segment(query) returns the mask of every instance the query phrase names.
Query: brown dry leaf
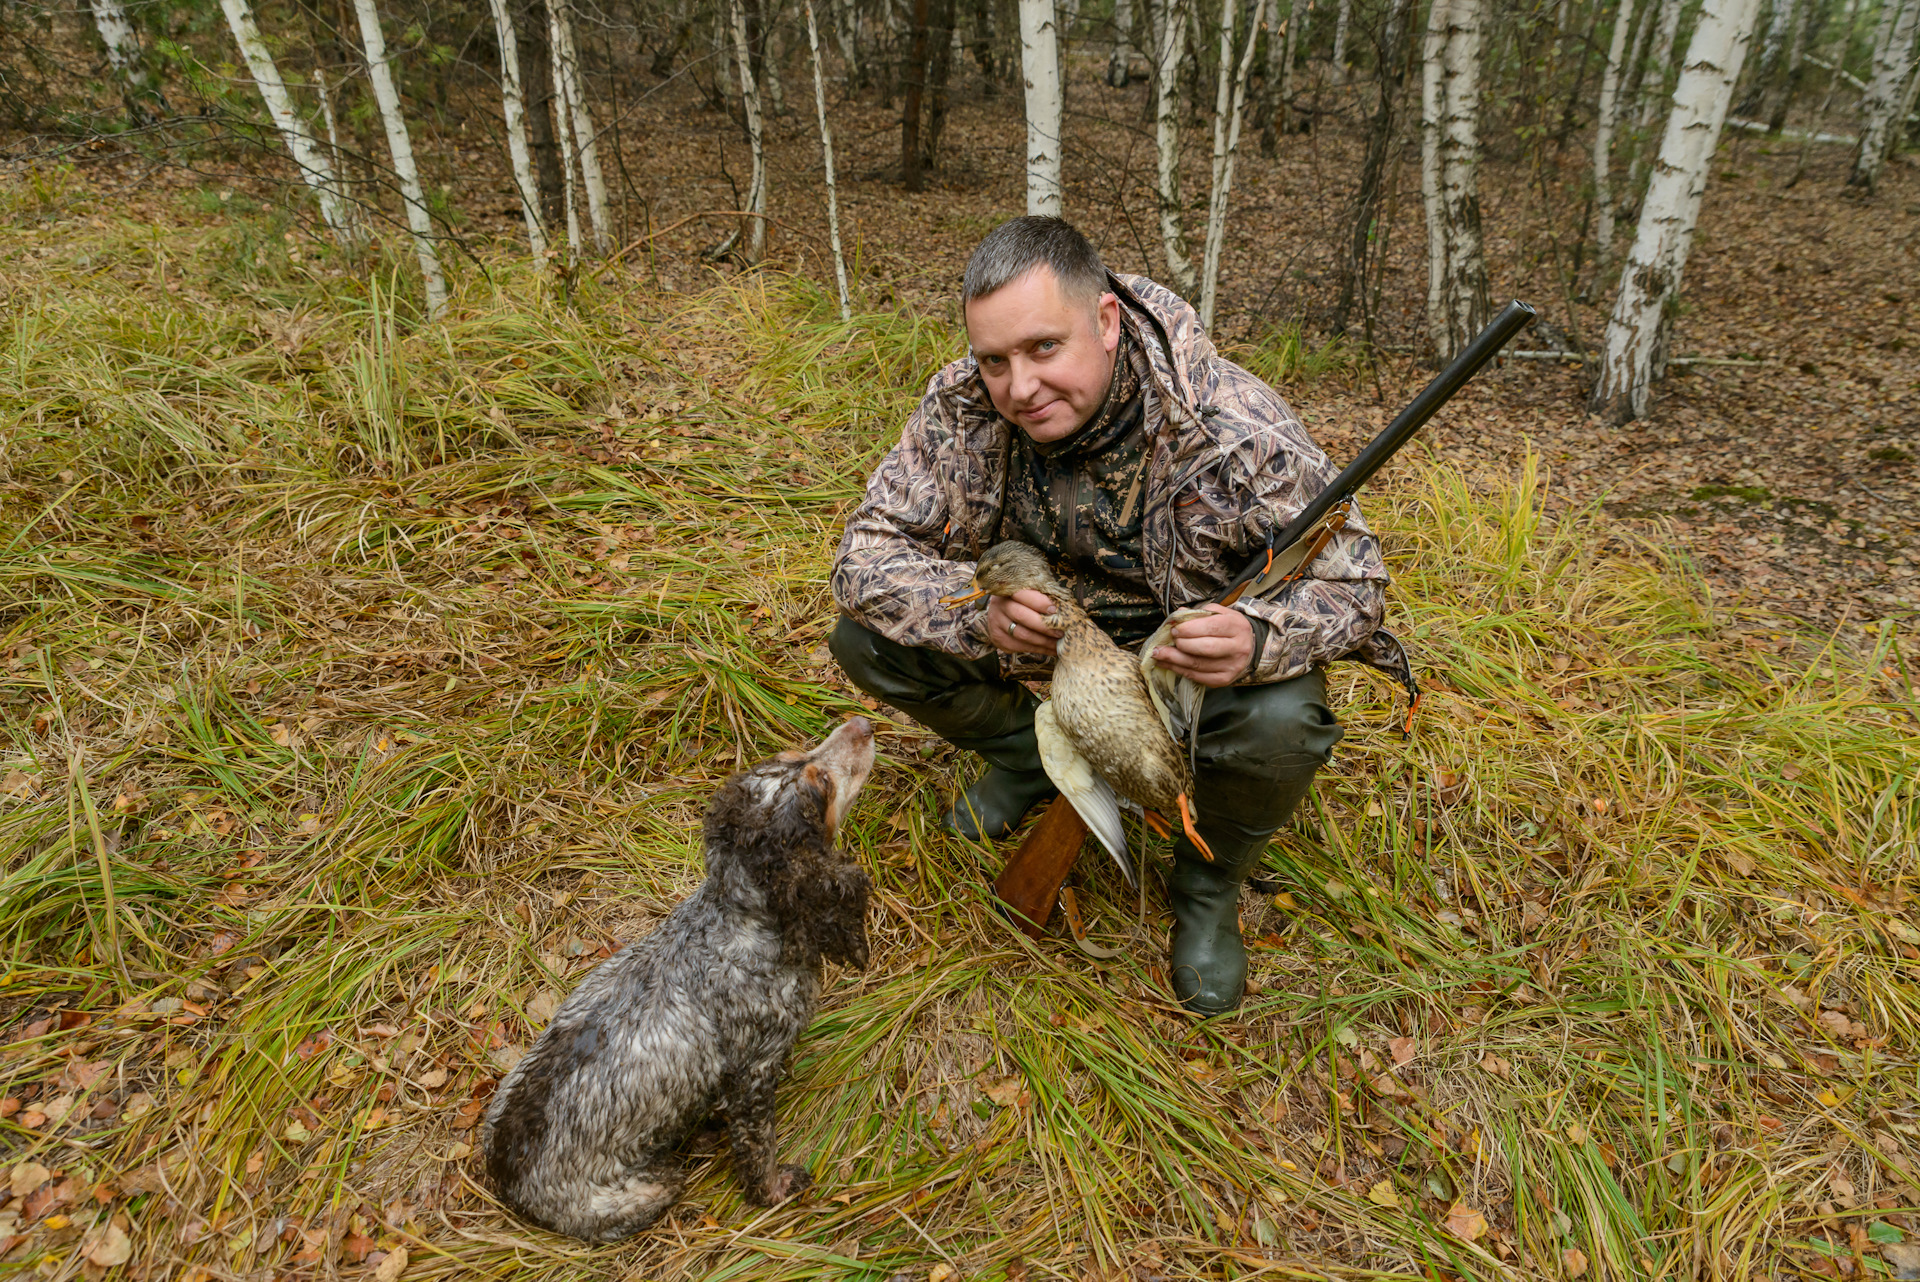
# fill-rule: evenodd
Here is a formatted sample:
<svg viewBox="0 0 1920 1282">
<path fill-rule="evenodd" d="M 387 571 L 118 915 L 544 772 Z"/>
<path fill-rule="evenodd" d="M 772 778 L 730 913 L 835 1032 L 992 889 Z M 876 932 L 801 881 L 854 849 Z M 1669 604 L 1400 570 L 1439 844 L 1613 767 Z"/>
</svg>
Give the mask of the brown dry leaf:
<svg viewBox="0 0 1920 1282">
<path fill-rule="evenodd" d="M 1369 1201 L 1384 1208 L 1395 1209 L 1401 1205 L 1400 1199 L 1389 1180 L 1381 1180 L 1370 1187 L 1367 1196 Z"/>
<path fill-rule="evenodd" d="M 1488 1226 L 1483 1215 L 1477 1210 L 1463 1203 L 1456 1202 L 1450 1206 L 1445 1219 L 1445 1230 L 1464 1241 L 1473 1242 L 1486 1234 Z"/>
<path fill-rule="evenodd" d="M 51 1178 L 51 1170 L 36 1162 L 29 1161 L 16 1164 L 9 1173 L 10 1193 L 15 1197 L 24 1197 Z"/>
<path fill-rule="evenodd" d="M 1485 1071 L 1504 1081 L 1511 1081 L 1511 1067 L 1510 1062 L 1487 1051 L 1483 1056 L 1480 1062 L 1480 1067 Z"/>
<path fill-rule="evenodd" d="M 124 1264 L 132 1257 L 132 1245 L 129 1237 L 119 1226 L 109 1223 L 103 1229 L 89 1235 L 81 1249 L 81 1253 L 89 1263 L 102 1268 L 109 1268 Z"/>
<path fill-rule="evenodd" d="M 1414 1037 L 1400 1037 L 1391 1039 L 1387 1043 L 1395 1067 L 1404 1066 L 1414 1058 L 1417 1052 L 1417 1047 Z"/>
<path fill-rule="evenodd" d="M 409 1262 L 408 1250 L 404 1246 L 396 1248 L 377 1265 L 372 1276 L 374 1282 L 395 1282 L 404 1272 Z"/>
<path fill-rule="evenodd" d="M 956 1271 L 950 1264 L 942 1263 L 932 1267 L 928 1275 L 928 1282 L 949 1282 L 957 1276 Z"/>
<path fill-rule="evenodd" d="M 1588 1269 L 1588 1259 L 1584 1253 L 1576 1248 L 1566 1248 L 1561 1253 L 1561 1262 L 1563 1271 L 1568 1278 L 1575 1279 L 1582 1277 Z"/>
<path fill-rule="evenodd" d="M 1004 1107 L 1014 1107 L 1023 1103 L 1027 1095 L 1024 1078 L 1017 1074 L 1003 1078 L 985 1079 L 981 1085 L 982 1093 L 991 1101 Z"/>
<path fill-rule="evenodd" d="M 445 1085 L 449 1078 L 449 1073 L 443 1068 L 434 1068 L 420 1075 L 416 1080 L 418 1085 L 426 1089 L 437 1089 Z"/>
</svg>

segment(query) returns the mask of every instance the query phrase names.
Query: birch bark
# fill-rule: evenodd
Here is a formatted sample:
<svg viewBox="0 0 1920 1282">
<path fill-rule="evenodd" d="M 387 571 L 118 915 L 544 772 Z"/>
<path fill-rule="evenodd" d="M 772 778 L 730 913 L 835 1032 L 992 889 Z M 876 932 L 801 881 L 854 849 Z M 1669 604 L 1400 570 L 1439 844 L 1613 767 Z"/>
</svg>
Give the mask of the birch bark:
<svg viewBox="0 0 1920 1282">
<path fill-rule="evenodd" d="M 1344 83 L 1347 39 L 1350 25 L 1352 0 L 1339 0 L 1336 16 L 1335 31 L 1330 70 L 1332 82 L 1337 85 Z"/>
<path fill-rule="evenodd" d="M 1113 17 L 1115 37 L 1110 54 L 1105 78 L 1108 85 L 1114 88 L 1125 88 L 1130 82 L 1133 17 L 1133 0 L 1116 0 Z"/>
<path fill-rule="evenodd" d="M 255 22 L 248 0 L 222 0 L 222 7 L 231 30 L 273 120 L 305 182 L 315 194 L 324 221 L 340 245 L 351 247 L 355 238 L 344 200 L 340 196 L 334 169 L 295 110 L 287 88 Z"/>
<path fill-rule="evenodd" d="M 120 0 L 91 0 L 91 10 L 111 68 L 122 83 L 123 95 L 131 122 L 136 125 L 151 123 L 154 117 L 145 103 L 153 101 L 164 107 L 165 100 L 154 85 L 147 70 L 139 38 Z"/>
<path fill-rule="evenodd" d="M 1589 408 L 1614 426 L 1645 415 L 1652 383 L 1664 370 L 1669 303 L 1677 294 L 1721 131 L 1753 32 L 1759 0 L 1706 0 L 1688 48 L 1659 155 L 1607 328 L 1599 376 L 1590 397 Z"/>
<path fill-rule="evenodd" d="M 490 0 L 499 45 L 504 119 L 512 172 L 520 199 L 532 254 L 538 259 L 546 253 L 546 241 L 540 215 L 540 196 L 531 161 L 515 27 L 506 0 Z"/>
<path fill-rule="evenodd" d="M 1223 0 L 1219 70 L 1215 110 L 1210 200 L 1203 254 L 1199 311 L 1204 328 L 1213 325 L 1220 262 L 1224 244 L 1224 231 L 1241 133 L 1246 91 L 1259 33 L 1257 19 L 1252 22 L 1236 69 L 1233 64 L 1236 18 L 1242 0 Z"/>
<path fill-rule="evenodd" d="M 1600 91 L 1593 149 L 1596 244 L 1596 275 L 1605 276 L 1611 258 L 1614 232 L 1614 203 L 1610 167 L 1613 137 L 1619 109 L 1619 86 L 1634 8 L 1634 0 L 1620 0 Z"/>
<path fill-rule="evenodd" d="M 1893 19 L 1888 35 L 1875 55 L 1874 72 L 1862 104 L 1863 118 L 1860 138 L 1847 184 L 1873 189 L 1902 122 L 1898 117 L 1904 104 L 1906 83 L 1914 68 L 1914 41 L 1916 26 L 1920 24 L 1920 0 L 1904 0 Z"/>
<path fill-rule="evenodd" d="M 1155 62 L 1157 167 L 1156 174 L 1156 194 L 1162 244 L 1170 283 L 1181 295 L 1192 295 L 1198 283 L 1182 227 L 1179 182 L 1179 152 L 1178 129 L 1179 99 L 1178 75 L 1185 56 L 1187 25 L 1184 5 L 1191 0 L 1161 0 L 1161 18 Z"/>
<path fill-rule="evenodd" d="M 849 321 L 851 316 L 847 274 L 840 233 L 835 165 L 831 132 L 828 120 L 819 39 L 812 0 L 804 0 L 809 47 L 811 53 L 816 105 L 823 156 L 830 245 L 833 256 L 840 309 L 843 321 Z"/>
<path fill-rule="evenodd" d="M 555 77 L 567 114 L 565 122 L 571 125 L 595 248 L 603 253 L 612 247 L 612 228 L 609 219 L 607 189 L 597 150 L 597 128 L 585 96 L 568 0 L 548 0 Z"/>
<path fill-rule="evenodd" d="M 429 316 L 437 321 L 444 313 L 447 302 L 447 289 L 437 253 L 430 214 L 427 210 L 408 131 L 391 69 L 389 56 L 374 0 L 356 0 L 355 5 L 361 30 L 372 88 L 380 111 L 426 291 Z"/>
<path fill-rule="evenodd" d="M 1439 363 L 1450 361 L 1486 325 L 1491 311 L 1477 188 L 1479 84 L 1484 42 L 1484 0 L 1432 0 L 1423 57 L 1422 180 L 1429 241 L 1428 323 L 1430 336 Z"/>
<path fill-rule="evenodd" d="M 745 11 L 742 0 L 730 0 L 730 12 L 736 60 L 752 155 L 752 167 L 748 198 L 748 262 L 758 264 L 764 256 L 766 240 L 767 181 L 760 91 L 752 69 Z"/>
<path fill-rule="evenodd" d="M 1026 186 L 1028 215 L 1060 215 L 1062 208 L 1062 101 L 1056 20 L 1053 0 L 1018 0 L 1027 134 Z"/>
</svg>

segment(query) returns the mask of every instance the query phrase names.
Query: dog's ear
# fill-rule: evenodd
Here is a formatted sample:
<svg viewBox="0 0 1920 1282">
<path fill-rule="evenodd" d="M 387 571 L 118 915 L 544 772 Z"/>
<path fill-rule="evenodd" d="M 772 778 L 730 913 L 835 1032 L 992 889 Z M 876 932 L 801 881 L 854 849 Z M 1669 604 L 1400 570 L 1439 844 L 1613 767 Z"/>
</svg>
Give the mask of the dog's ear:
<svg viewBox="0 0 1920 1282">
<path fill-rule="evenodd" d="M 835 859 L 814 864 L 787 886 L 791 899 L 787 928 L 800 934 L 811 949 L 831 962 L 864 970 L 869 962 L 869 946 L 865 923 L 871 884 L 868 874 L 855 863 Z"/>
</svg>

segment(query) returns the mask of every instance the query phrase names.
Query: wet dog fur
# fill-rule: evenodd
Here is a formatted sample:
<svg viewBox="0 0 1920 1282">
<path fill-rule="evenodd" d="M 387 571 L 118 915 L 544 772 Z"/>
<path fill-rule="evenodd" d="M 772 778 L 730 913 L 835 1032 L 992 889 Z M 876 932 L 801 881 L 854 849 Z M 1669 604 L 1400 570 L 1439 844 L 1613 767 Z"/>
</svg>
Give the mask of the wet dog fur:
<svg viewBox="0 0 1920 1282">
<path fill-rule="evenodd" d="M 661 925 L 590 972 L 499 1087 L 488 1109 L 482 1140 L 486 1169 L 501 1199 L 520 1217 L 553 1231 L 589 1241 L 615 1241 L 654 1224 L 680 1196 L 684 1182 L 684 1145 L 712 1114 L 724 1115 L 736 1171 L 750 1203 L 771 1206 L 803 1191 L 812 1181 L 803 1167 L 776 1163 L 774 1093 L 792 1045 L 815 1012 L 823 959 L 863 969 L 869 960 L 865 924 L 870 878 L 834 847 L 835 831 L 873 767 L 874 747 L 871 723 L 853 717 L 813 750 L 782 753 L 729 779 L 716 793 L 703 824 L 707 879 Z"/>
</svg>

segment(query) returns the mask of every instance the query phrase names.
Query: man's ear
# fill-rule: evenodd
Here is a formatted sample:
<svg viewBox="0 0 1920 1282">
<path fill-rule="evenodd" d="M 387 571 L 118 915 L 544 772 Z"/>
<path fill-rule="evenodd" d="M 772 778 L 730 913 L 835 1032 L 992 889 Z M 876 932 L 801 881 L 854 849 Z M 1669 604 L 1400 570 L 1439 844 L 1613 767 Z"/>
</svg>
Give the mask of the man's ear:
<svg viewBox="0 0 1920 1282">
<path fill-rule="evenodd" d="M 1105 352 L 1112 353 L 1118 348 L 1120 336 L 1120 306 L 1116 294 L 1106 291 L 1100 297 L 1096 305 L 1100 338 Z"/>
</svg>

